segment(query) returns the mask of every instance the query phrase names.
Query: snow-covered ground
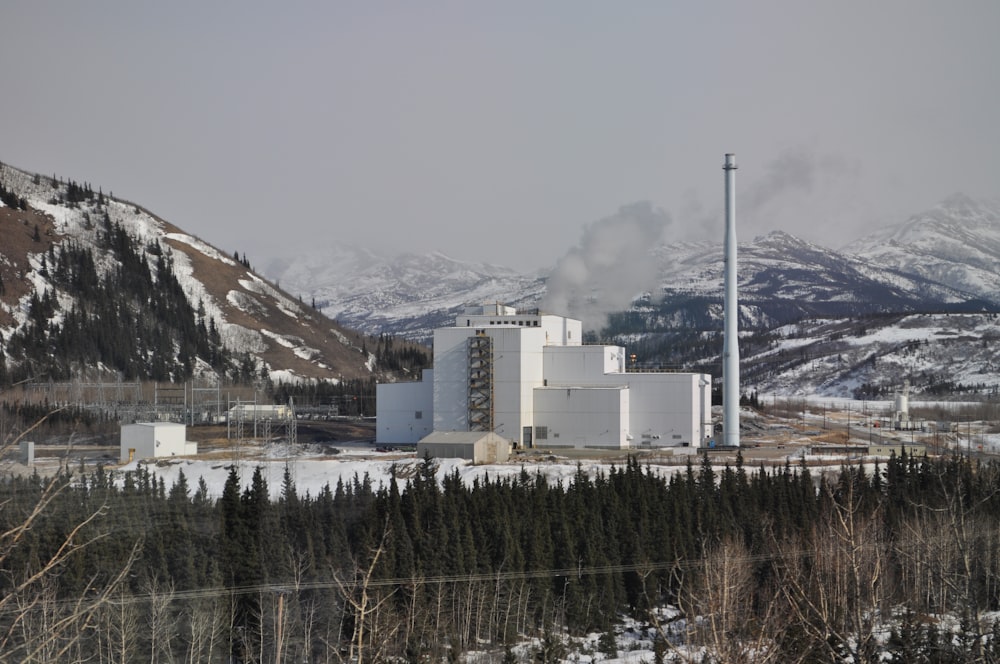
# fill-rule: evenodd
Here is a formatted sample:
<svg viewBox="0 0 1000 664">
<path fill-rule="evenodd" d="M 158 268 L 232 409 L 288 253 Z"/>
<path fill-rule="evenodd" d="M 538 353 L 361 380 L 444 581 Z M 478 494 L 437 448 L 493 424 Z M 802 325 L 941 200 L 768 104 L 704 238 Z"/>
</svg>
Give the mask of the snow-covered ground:
<svg viewBox="0 0 1000 664">
<path fill-rule="evenodd" d="M 367 475 L 373 487 L 388 486 L 393 472 L 401 483 L 415 474 L 424 461 L 414 453 L 378 452 L 368 443 L 347 443 L 337 447 L 337 454 L 306 446 L 275 445 L 263 453 L 249 446 L 241 453 L 238 449 L 225 458 L 202 459 L 195 457 L 135 461 L 112 469 L 119 477 L 143 465 L 170 487 L 175 483 L 182 471 L 192 492 L 196 487 L 199 478 L 203 478 L 212 497 L 220 497 L 232 465 L 236 466 L 243 488 L 248 487 L 256 468 L 260 468 L 272 498 L 280 496 L 285 469 L 289 470 L 299 494 L 317 495 L 327 483 L 333 490 L 340 481 L 346 485 Z M 457 472 L 466 486 L 471 486 L 475 480 L 493 480 L 519 476 L 523 471 L 530 474 L 541 473 L 551 482 L 569 483 L 581 468 L 590 477 L 609 472 L 611 463 L 590 459 L 577 460 L 558 456 L 550 456 L 542 460 L 534 460 L 529 463 L 516 461 L 499 464 L 473 465 L 471 461 L 459 459 L 434 459 L 435 475 L 439 482 Z M 654 472 L 668 475 L 681 469 L 683 465 L 652 465 Z"/>
</svg>

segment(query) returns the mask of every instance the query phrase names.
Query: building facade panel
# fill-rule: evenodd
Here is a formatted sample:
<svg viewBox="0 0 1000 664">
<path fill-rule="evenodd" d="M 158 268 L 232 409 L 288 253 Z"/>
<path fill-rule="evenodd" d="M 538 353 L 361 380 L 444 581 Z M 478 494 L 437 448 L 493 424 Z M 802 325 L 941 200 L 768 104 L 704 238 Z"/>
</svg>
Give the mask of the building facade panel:
<svg viewBox="0 0 1000 664">
<path fill-rule="evenodd" d="M 629 390 L 626 386 L 601 388 L 545 387 L 535 390 L 534 404 L 535 408 L 535 446 L 541 448 L 555 448 L 559 447 L 624 449 L 629 447 Z"/>
<path fill-rule="evenodd" d="M 556 347 L 546 347 L 544 353 L 544 374 L 547 381 L 553 384 L 604 384 L 604 374 L 615 374 L 620 375 L 625 372 L 625 350 L 618 346 L 588 345 L 586 346 Z"/>
<path fill-rule="evenodd" d="M 705 374 L 671 373 L 628 373 L 628 378 L 631 389 L 631 420 L 633 447 L 702 447 L 711 433 L 710 377 Z"/>
<path fill-rule="evenodd" d="M 434 334 L 433 413 L 433 426 L 435 431 L 469 431 L 468 386 L 469 375 L 468 368 L 468 337 L 475 332 L 472 328 L 439 328 Z"/>
<path fill-rule="evenodd" d="M 424 370 L 421 381 L 412 382 L 380 384 L 376 385 L 376 403 L 379 407 L 376 425 L 376 441 L 385 444 L 415 444 L 433 430 L 433 370 Z"/>
</svg>

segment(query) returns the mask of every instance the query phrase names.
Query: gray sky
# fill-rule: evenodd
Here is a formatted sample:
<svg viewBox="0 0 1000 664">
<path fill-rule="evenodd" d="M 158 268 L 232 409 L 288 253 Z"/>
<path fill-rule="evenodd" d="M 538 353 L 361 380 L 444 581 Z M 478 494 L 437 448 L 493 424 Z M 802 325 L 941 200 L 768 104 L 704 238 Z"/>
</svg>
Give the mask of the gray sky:
<svg viewBox="0 0 1000 664">
<path fill-rule="evenodd" d="M 1000 195 L 997 160 L 1000 153 L 1000 2 L 903 0 L 822 2 L 583 2 L 332 2 L 171 2 L 7 0 L 0 15 L 0 160 L 27 169 L 72 178 L 137 202 L 226 251 L 246 252 L 254 265 L 343 242 L 392 251 L 431 251 L 525 269 L 552 265 L 584 236 L 584 227 L 641 200 L 668 214 L 667 239 L 722 237 L 723 155 L 737 154 L 737 216 L 740 240 L 777 228 L 835 247 L 879 223 L 897 222 L 958 190 L 980 198 Z"/>
</svg>

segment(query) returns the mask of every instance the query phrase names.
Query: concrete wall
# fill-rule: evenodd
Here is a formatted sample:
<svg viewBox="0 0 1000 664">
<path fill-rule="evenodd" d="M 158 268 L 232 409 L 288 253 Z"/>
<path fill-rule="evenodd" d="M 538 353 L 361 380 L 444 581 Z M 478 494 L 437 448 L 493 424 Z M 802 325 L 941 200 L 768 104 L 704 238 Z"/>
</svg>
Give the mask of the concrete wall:
<svg viewBox="0 0 1000 664">
<path fill-rule="evenodd" d="M 622 449 L 629 447 L 629 389 L 624 387 L 590 388 L 546 387 L 535 390 L 534 407 L 535 435 L 534 446 L 540 448 L 571 447 L 592 447 Z M 539 438 L 539 427 L 545 427 L 545 438 Z"/>
<path fill-rule="evenodd" d="M 433 349 L 434 357 L 433 396 L 433 431 L 468 431 L 468 349 L 465 340 L 476 332 L 471 328 L 440 328 L 434 331 Z"/>
<path fill-rule="evenodd" d="M 19 442 L 19 459 L 20 463 L 30 466 L 34 465 L 35 457 L 35 443 L 32 441 L 22 441 Z"/>
<path fill-rule="evenodd" d="M 523 448 L 533 435 L 531 429 L 534 425 L 534 389 L 543 386 L 543 362 L 544 330 L 540 328 L 499 331 L 495 338 L 494 362 L 495 414 L 495 433 Z"/>
<path fill-rule="evenodd" d="M 578 346 L 582 344 L 582 321 L 551 315 L 541 315 L 541 326 L 545 333 L 545 344 L 552 346 Z"/>
<path fill-rule="evenodd" d="M 378 409 L 376 429 L 376 442 L 382 444 L 415 444 L 433 430 L 433 370 L 424 370 L 421 381 L 412 382 L 377 384 L 376 389 L 376 402 Z"/>
</svg>

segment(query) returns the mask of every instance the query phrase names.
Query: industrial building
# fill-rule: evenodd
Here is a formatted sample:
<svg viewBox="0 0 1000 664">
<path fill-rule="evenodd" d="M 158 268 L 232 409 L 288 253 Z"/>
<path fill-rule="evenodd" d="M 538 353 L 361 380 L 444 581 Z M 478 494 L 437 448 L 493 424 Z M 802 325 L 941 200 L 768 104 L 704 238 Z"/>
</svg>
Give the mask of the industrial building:
<svg viewBox="0 0 1000 664">
<path fill-rule="evenodd" d="M 377 385 L 376 442 L 383 444 L 414 444 L 440 432 L 493 432 L 515 448 L 591 448 L 614 449 L 669 447 L 699 449 L 711 434 L 710 376 L 706 374 L 626 371 L 626 350 L 618 346 L 582 344 L 582 322 L 565 317 L 492 304 L 470 307 L 457 317 L 454 326 L 435 330 L 433 341 L 433 370 L 424 371 L 421 381 Z"/>
</svg>

